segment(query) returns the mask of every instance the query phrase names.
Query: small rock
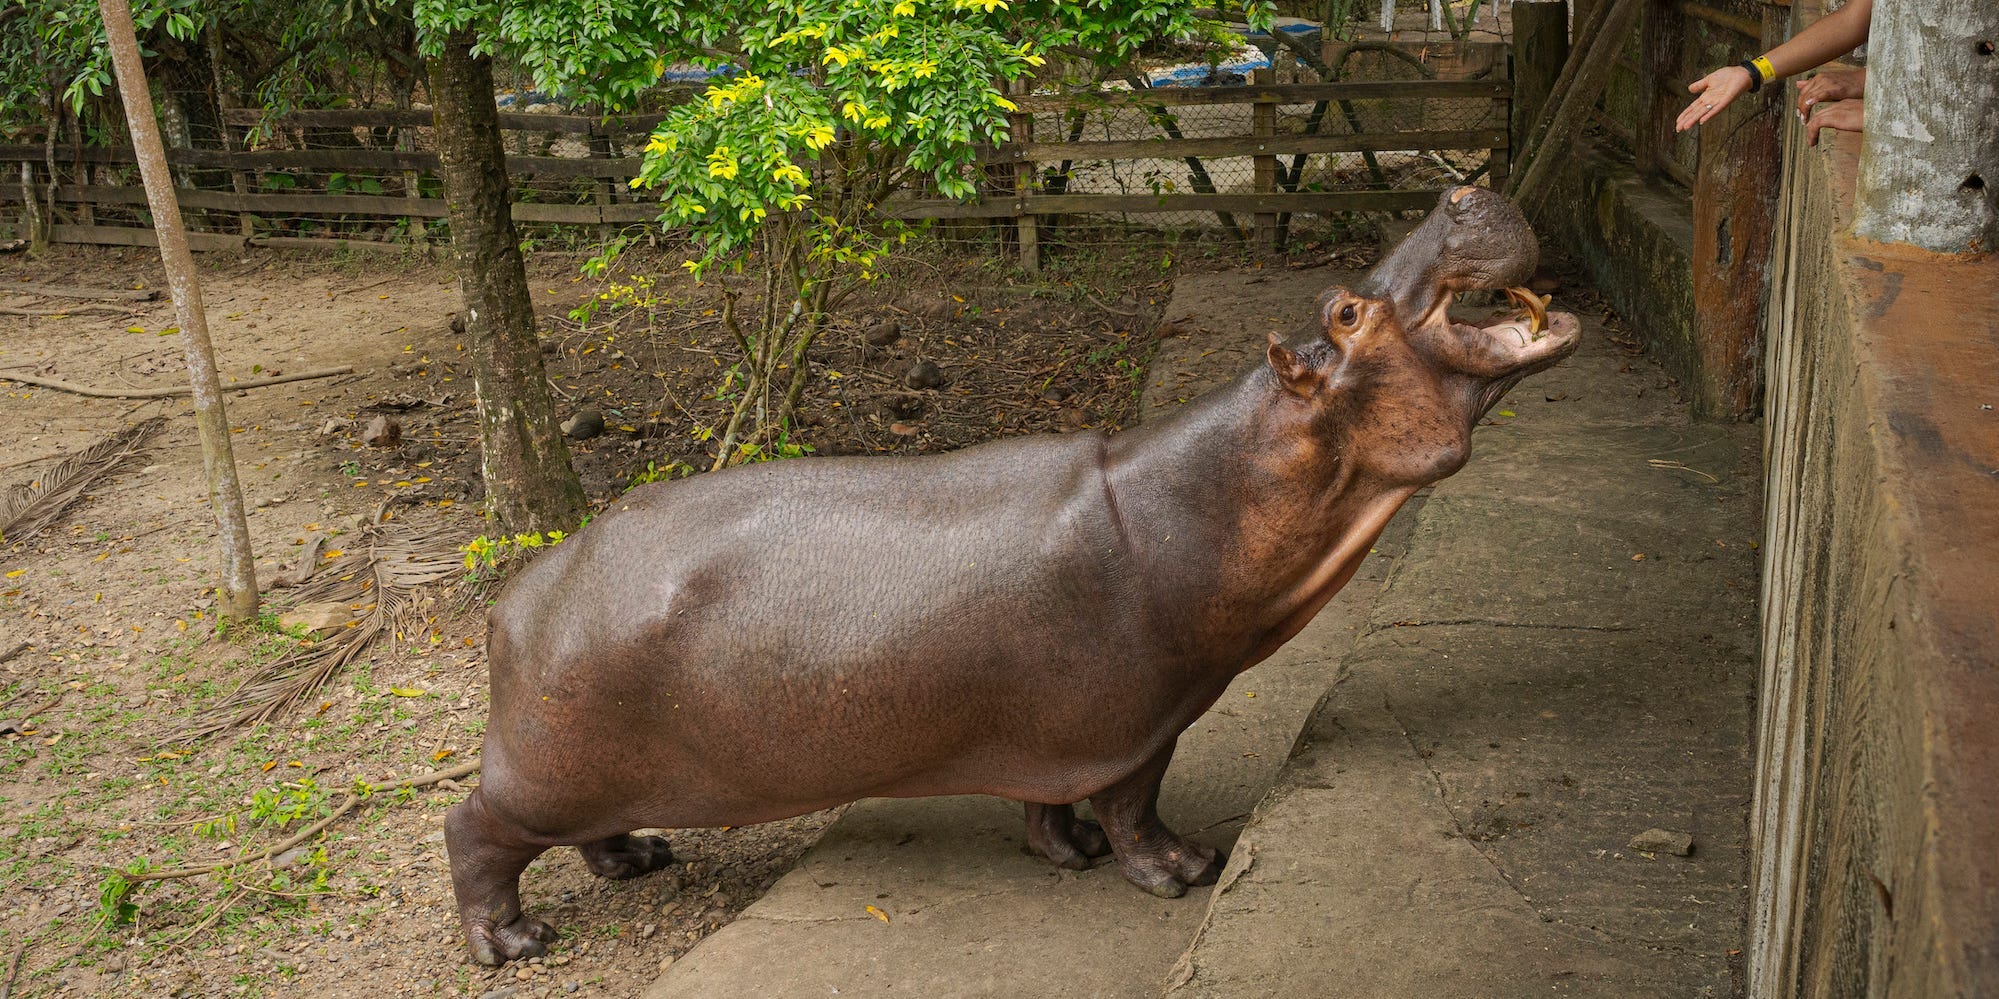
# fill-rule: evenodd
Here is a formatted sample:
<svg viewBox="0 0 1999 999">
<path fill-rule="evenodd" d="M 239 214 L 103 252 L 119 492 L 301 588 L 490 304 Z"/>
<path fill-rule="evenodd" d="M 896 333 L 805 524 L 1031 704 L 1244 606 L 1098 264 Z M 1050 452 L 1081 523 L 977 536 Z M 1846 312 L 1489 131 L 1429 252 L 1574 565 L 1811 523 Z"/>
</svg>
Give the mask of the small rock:
<svg viewBox="0 0 1999 999">
<path fill-rule="evenodd" d="M 301 847 L 291 849 L 277 855 L 272 861 L 272 865 L 277 868 L 282 868 L 302 865 L 305 859 L 307 851 Z"/>
<path fill-rule="evenodd" d="M 579 987 L 577 982 L 571 981 L 563 983 L 562 990 L 566 993 L 573 993 L 577 991 Z"/>
<path fill-rule="evenodd" d="M 355 618 L 348 603 L 337 601 L 327 601 L 304 604 L 287 611 L 279 617 L 280 625 L 287 629 L 299 627 L 312 634 L 330 633 L 344 627 Z"/>
<path fill-rule="evenodd" d="M 730 907 L 731 897 L 728 893 L 723 892 L 719 892 L 712 896 L 711 902 L 713 905 L 724 908 Z"/>
<path fill-rule="evenodd" d="M 650 938 L 657 932 L 658 926 L 654 923 L 647 923 L 642 926 L 639 932 L 640 938 Z"/>
<path fill-rule="evenodd" d="M 604 419 L 596 409 L 580 409 L 559 427 L 567 437 L 577 440 L 589 440 L 602 434 L 605 427 Z"/>
<path fill-rule="evenodd" d="M 528 981 L 534 976 L 533 968 L 524 966 L 517 969 L 514 976 L 517 980 L 524 981 Z"/>
<path fill-rule="evenodd" d="M 400 443 L 402 430 L 399 421 L 385 415 L 378 415 L 369 423 L 362 435 L 362 442 L 371 447 L 395 447 Z"/>
<path fill-rule="evenodd" d="M 1689 856 L 1693 847 L 1693 835 L 1688 833 L 1657 828 L 1652 828 L 1632 838 L 1627 845 L 1630 850 L 1652 853 L 1667 853 L 1677 856 Z"/>
<path fill-rule="evenodd" d="M 946 382 L 943 370 L 932 361 L 924 360 L 911 367 L 904 377 L 904 382 L 909 388 L 917 390 L 926 390 L 938 388 Z"/>
<path fill-rule="evenodd" d="M 449 321 L 449 329 L 455 334 L 463 334 L 466 330 L 466 321 L 462 315 L 453 313 Z"/>
<path fill-rule="evenodd" d="M 517 986 L 507 985 L 487 991 L 481 995 L 480 999 L 511 999 L 519 991 Z"/>
<path fill-rule="evenodd" d="M 903 331 L 902 324 L 893 318 L 884 318 L 877 321 L 865 330 L 864 337 L 869 345 L 880 347 L 891 345 L 901 338 Z"/>
<path fill-rule="evenodd" d="M 664 972 L 668 970 L 676 962 L 676 957 L 669 955 L 660 961 L 658 967 L 659 971 Z"/>
<path fill-rule="evenodd" d="M 269 497 L 259 497 L 254 503 L 255 508 L 266 508 L 272 505 L 273 500 Z"/>
<path fill-rule="evenodd" d="M 902 422 L 891 423 L 889 428 L 890 432 L 899 436 L 914 436 L 919 433 L 919 428 Z"/>
<path fill-rule="evenodd" d="M 343 417 L 333 417 L 325 421 L 318 430 L 319 436 L 326 437 L 334 436 L 352 429 L 354 420 Z"/>
</svg>

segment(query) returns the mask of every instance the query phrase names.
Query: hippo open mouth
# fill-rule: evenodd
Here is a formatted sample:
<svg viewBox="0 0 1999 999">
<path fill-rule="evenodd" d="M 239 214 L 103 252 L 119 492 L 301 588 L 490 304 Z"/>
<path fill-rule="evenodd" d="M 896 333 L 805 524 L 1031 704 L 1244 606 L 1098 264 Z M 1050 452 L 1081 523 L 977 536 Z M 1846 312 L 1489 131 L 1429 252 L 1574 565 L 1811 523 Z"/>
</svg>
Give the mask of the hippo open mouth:
<svg viewBox="0 0 1999 999">
<path fill-rule="evenodd" d="M 1538 329 L 1545 328 L 1546 301 L 1521 288 L 1538 263 L 1538 243 L 1526 219 L 1510 201 L 1489 189 L 1465 186 L 1441 193 L 1438 207 L 1381 261 L 1355 289 L 1365 295 L 1390 298 L 1404 327 L 1412 330 L 1448 322 L 1447 311 L 1454 296 L 1468 291 L 1505 289 L 1516 304 L 1527 308 Z"/>
</svg>

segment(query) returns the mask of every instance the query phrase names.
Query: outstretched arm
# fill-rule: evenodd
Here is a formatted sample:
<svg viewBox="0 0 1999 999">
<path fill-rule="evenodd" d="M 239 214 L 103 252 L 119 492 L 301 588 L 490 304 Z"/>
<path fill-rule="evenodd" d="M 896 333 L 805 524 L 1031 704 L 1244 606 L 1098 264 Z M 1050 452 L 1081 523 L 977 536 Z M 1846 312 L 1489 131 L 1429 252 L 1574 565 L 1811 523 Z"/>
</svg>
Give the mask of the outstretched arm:
<svg viewBox="0 0 1999 999">
<path fill-rule="evenodd" d="M 1751 70 L 1739 65 L 1720 68 L 1690 85 L 1688 90 L 1698 97 L 1678 117 L 1675 130 L 1683 131 L 1706 122 L 1752 86 L 1800 73 L 1845 54 L 1867 40 L 1873 0 L 1853 0 L 1838 10 L 1827 15 L 1761 57 L 1768 70 L 1767 78 L 1752 77 Z"/>
</svg>

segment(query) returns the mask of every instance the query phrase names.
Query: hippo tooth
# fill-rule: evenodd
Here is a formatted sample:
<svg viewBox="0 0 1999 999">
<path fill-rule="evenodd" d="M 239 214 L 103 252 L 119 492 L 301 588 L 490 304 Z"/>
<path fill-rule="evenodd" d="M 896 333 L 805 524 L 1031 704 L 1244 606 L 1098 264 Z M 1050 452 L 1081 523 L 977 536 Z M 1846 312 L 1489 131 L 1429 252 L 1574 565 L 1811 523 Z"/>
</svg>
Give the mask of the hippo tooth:
<svg viewBox="0 0 1999 999">
<path fill-rule="evenodd" d="M 1504 290 L 1507 297 L 1513 304 L 1527 310 L 1530 325 L 1529 334 L 1536 337 L 1547 329 L 1546 316 L 1546 308 L 1551 301 L 1551 296 L 1540 296 L 1523 287 L 1509 287 Z"/>
</svg>

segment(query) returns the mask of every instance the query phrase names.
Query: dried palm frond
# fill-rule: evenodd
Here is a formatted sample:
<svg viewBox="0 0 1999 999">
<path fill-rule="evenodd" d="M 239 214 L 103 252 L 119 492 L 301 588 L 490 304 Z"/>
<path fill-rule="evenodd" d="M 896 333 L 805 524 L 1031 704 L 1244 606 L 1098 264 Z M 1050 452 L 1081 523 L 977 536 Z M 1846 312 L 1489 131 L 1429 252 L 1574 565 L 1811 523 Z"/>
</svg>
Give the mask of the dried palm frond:
<svg viewBox="0 0 1999 999">
<path fill-rule="evenodd" d="M 49 470 L 9 489 L 0 500 L 0 539 L 8 543 L 25 541 L 46 527 L 87 490 L 145 447 L 151 438 L 166 422 L 166 418 L 156 416 L 143 421 L 67 458 Z"/>
<path fill-rule="evenodd" d="M 463 578 L 466 572 L 461 547 L 453 537 L 392 522 L 377 522 L 362 528 L 361 544 L 324 562 L 294 589 L 300 603 L 335 602 L 348 604 L 357 616 L 347 626 L 270 662 L 245 679 L 231 693 L 199 714 L 183 734 L 190 738 L 204 737 L 240 724 L 262 722 L 310 696 L 384 634 L 392 636 L 391 655 L 399 654 L 402 641 L 415 641 L 427 619 L 451 610 L 451 596 L 470 596 L 470 585 L 434 593 L 423 592 L 426 587 Z"/>
</svg>

